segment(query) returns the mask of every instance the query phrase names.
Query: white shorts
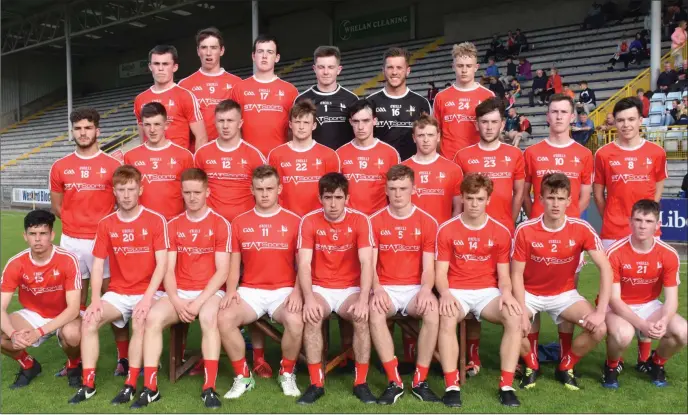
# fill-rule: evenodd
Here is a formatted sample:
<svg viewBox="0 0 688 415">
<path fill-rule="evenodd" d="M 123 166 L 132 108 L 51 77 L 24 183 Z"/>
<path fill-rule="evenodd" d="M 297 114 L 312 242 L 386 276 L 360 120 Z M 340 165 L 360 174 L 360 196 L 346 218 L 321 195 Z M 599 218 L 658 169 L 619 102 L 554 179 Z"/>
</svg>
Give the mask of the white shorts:
<svg viewBox="0 0 688 415">
<path fill-rule="evenodd" d="M 547 312 L 556 325 L 564 321 L 559 317 L 561 313 L 574 304 L 579 301 L 588 301 L 580 295 L 578 291 L 574 289 L 554 296 L 543 296 L 533 295 L 526 291 L 525 294 L 525 300 L 526 306 L 531 312 L 534 318 L 537 313 L 542 312 Z"/>
<path fill-rule="evenodd" d="M 492 287 L 491 288 L 475 289 L 449 289 L 450 293 L 458 300 L 462 307 L 465 317 L 471 312 L 477 320 L 480 321 L 480 315 L 483 309 L 493 300 L 501 295 L 500 289 Z"/>
<path fill-rule="evenodd" d="M 267 313 L 272 320 L 273 315 L 280 305 L 284 303 L 286 299 L 293 291 L 293 287 L 285 287 L 272 290 L 244 287 L 239 287 L 237 291 L 242 300 L 246 302 L 254 311 L 259 319 Z"/>
<path fill-rule="evenodd" d="M 65 249 L 76 255 L 79 261 L 79 266 L 82 278 L 83 279 L 89 279 L 91 274 L 94 259 L 92 252 L 94 245 L 94 239 L 81 239 L 68 236 L 63 233 L 61 237 L 60 246 Z M 105 259 L 103 278 L 105 279 L 110 278 L 109 262 L 109 258 Z"/>
<path fill-rule="evenodd" d="M 115 326 L 121 328 L 125 327 L 132 314 L 134 307 L 143 299 L 143 294 L 139 295 L 132 295 L 118 294 L 109 290 L 101 297 L 101 301 L 105 301 L 113 306 L 122 314 L 122 318 L 116 320 L 111 323 Z M 163 291 L 157 291 L 154 295 L 153 299 L 156 300 L 162 297 L 164 293 Z"/>
<path fill-rule="evenodd" d="M 330 312 L 338 313 L 341 306 L 346 300 L 348 298 L 352 295 L 360 292 L 360 287 L 352 287 L 341 289 L 324 288 L 324 287 L 313 285 L 312 287 L 312 291 L 321 295 L 325 300 L 330 308 Z"/>
<path fill-rule="evenodd" d="M 177 293 L 178 297 L 184 300 L 195 300 L 202 292 L 202 290 L 185 290 L 177 289 Z M 219 290 L 214 294 L 220 298 L 224 298 L 225 294 L 226 294 L 224 290 Z M 166 292 L 162 292 L 160 298 L 169 296 Z"/>
<path fill-rule="evenodd" d="M 25 309 L 21 309 L 12 313 L 21 316 L 25 320 L 35 329 L 39 328 L 44 326 L 52 321 L 52 319 L 43 317 L 39 314 L 31 310 Z M 32 345 L 34 348 L 39 346 L 51 337 L 59 332 L 59 327 L 57 330 L 49 333 L 46 333 L 42 336 L 34 343 Z M 59 337 L 58 342 L 59 344 Z"/>
<path fill-rule="evenodd" d="M 408 316 L 408 306 L 413 298 L 419 293 L 421 285 L 383 285 L 382 287 L 390 297 L 396 314 L 400 312 L 403 316 Z"/>
</svg>

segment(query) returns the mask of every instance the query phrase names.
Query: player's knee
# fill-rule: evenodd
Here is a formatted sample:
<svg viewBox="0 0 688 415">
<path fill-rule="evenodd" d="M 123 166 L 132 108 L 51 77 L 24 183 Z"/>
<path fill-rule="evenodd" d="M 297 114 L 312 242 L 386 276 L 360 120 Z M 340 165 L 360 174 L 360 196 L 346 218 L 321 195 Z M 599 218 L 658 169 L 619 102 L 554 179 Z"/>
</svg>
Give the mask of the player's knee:
<svg viewBox="0 0 688 415">
<path fill-rule="evenodd" d="M 163 322 L 162 324 L 163 319 L 161 315 L 157 313 L 150 313 L 143 324 L 138 323 L 135 319 L 132 323 L 132 330 L 136 330 L 137 325 L 144 326 L 137 329 L 141 330 L 142 329 L 147 330 L 162 331 L 163 327 Z"/>
<path fill-rule="evenodd" d="M 503 316 L 503 322 L 504 330 L 512 332 L 513 331 L 520 331 L 520 316 L 514 314 L 512 315 L 507 312 Z"/>
<path fill-rule="evenodd" d="M 82 320 L 81 327 L 82 334 L 90 334 L 97 333 L 99 328 L 99 324 L 95 321 L 92 319 L 88 321 L 86 320 Z"/>
<path fill-rule="evenodd" d="M 437 305 L 432 309 L 426 310 L 426 313 L 422 316 L 423 325 L 427 325 L 435 327 L 438 327 L 440 323 L 440 318 Z"/>
<path fill-rule="evenodd" d="M 370 308 L 369 320 L 371 325 L 376 327 L 387 326 L 387 315 L 384 311 L 377 309 Z"/>
<path fill-rule="evenodd" d="M 131 324 L 132 329 L 132 333 L 139 334 L 143 334 L 145 331 L 146 327 L 149 323 L 149 319 L 147 317 L 146 321 L 140 321 L 140 319 L 132 319 Z M 160 323 L 158 323 L 157 326 L 153 326 L 153 329 L 158 330 L 162 330 L 162 327 Z"/>
<path fill-rule="evenodd" d="M 627 347 L 631 342 L 635 334 L 635 330 L 631 327 L 627 326 L 622 326 L 611 328 L 608 326 L 608 336 L 613 339 L 614 342 L 623 347 Z"/>
<path fill-rule="evenodd" d="M 439 330 L 443 332 L 455 332 L 457 323 L 457 318 L 455 317 L 443 315 L 439 317 Z"/>
<path fill-rule="evenodd" d="M 675 341 L 679 346 L 684 347 L 688 344 L 688 327 L 684 325 L 685 326 L 679 327 L 674 327 L 670 326 L 671 328 L 668 334 L 669 334 L 673 337 Z"/>
<path fill-rule="evenodd" d="M 598 342 L 602 341 L 606 335 L 607 333 L 607 328 L 606 323 L 602 322 L 593 333 L 593 338 Z"/>
<path fill-rule="evenodd" d="M 199 313 L 199 322 L 202 330 L 214 329 L 218 327 L 218 314 L 215 309 L 212 313 L 205 310 L 203 311 Z"/>
<path fill-rule="evenodd" d="M 228 309 L 223 309 L 217 316 L 217 324 L 218 328 L 221 332 L 225 332 L 237 326 L 236 321 L 236 313 L 235 313 Z"/>
<path fill-rule="evenodd" d="M 66 346 L 72 348 L 78 347 L 80 343 L 81 337 L 81 323 L 73 322 L 66 325 L 60 329 L 59 335 L 61 338 L 61 342 Z"/>
<path fill-rule="evenodd" d="M 359 321 L 353 320 L 352 322 L 354 329 L 354 331 L 360 333 L 365 332 L 369 332 L 369 322 L 365 320 L 361 320 Z"/>
<path fill-rule="evenodd" d="M 304 326 L 303 319 L 301 313 L 286 312 L 284 315 L 284 324 L 285 328 L 293 332 L 298 333 L 304 331 Z"/>
</svg>

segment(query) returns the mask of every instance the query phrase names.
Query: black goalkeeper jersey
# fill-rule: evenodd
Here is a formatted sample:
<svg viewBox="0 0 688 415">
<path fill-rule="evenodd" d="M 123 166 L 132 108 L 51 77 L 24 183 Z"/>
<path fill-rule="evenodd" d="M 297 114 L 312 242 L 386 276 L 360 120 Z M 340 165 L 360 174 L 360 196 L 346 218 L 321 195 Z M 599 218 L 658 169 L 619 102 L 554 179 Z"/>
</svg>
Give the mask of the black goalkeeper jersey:
<svg viewBox="0 0 688 415">
<path fill-rule="evenodd" d="M 314 140 L 319 143 L 336 150 L 353 139 L 353 130 L 348 120 L 348 113 L 347 108 L 359 99 L 354 93 L 339 85 L 335 91 L 331 92 L 320 92 L 316 84 L 295 98 L 295 103 L 309 98 L 316 105 L 317 111 L 317 126 L 313 133 Z"/>
</svg>

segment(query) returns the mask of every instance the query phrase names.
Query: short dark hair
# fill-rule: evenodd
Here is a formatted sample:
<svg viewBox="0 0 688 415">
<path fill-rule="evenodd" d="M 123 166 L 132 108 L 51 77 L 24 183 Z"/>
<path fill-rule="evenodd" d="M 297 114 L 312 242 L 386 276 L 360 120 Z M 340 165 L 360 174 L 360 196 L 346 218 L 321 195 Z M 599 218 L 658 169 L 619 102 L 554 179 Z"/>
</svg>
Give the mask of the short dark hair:
<svg viewBox="0 0 688 415">
<path fill-rule="evenodd" d="M 178 54 L 176 47 L 169 45 L 157 45 L 149 51 L 149 56 L 148 60 L 150 63 L 153 55 L 161 55 L 169 53 L 172 56 L 174 64 L 177 64 L 179 59 Z"/>
<path fill-rule="evenodd" d="M 279 55 L 279 45 L 277 39 L 274 35 L 268 34 L 259 34 L 256 38 L 253 43 L 253 47 L 252 52 L 254 53 L 256 52 L 256 48 L 258 43 L 263 43 L 272 42 L 275 44 L 276 48 L 275 53 Z"/>
<path fill-rule="evenodd" d="M 400 47 L 390 47 L 384 52 L 383 57 L 383 67 L 386 63 L 387 58 L 394 57 L 403 57 L 408 65 L 410 64 L 410 60 L 411 56 L 409 52 L 405 49 Z"/>
<path fill-rule="evenodd" d="M 370 109 L 371 112 L 374 118 L 375 116 L 375 107 L 371 102 L 366 99 L 359 99 L 354 102 L 347 108 L 348 114 L 348 118 L 350 119 L 356 114 L 361 111 L 365 109 Z"/>
<path fill-rule="evenodd" d="M 613 110 L 613 114 L 615 117 L 617 113 L 632 108 L 636 108 L 640 117 L 643 113 L 643 104 L 641 100 L 636 96 L 631 96 L 633 97 L 628 97 L 620 99 L 614 106 Z"/>
<path fill-rule="evenodd" d="M 167 113 L 166 109 L 162 103 L 156 102 L 150 102 L 142 106 L 141 113 L 141 118 L 149 118 L 157 116 L 161 114 L 165 120 L 167 117 Z"/>
<path fill-rule="evenodd" d="M 226 99 L 218 103 L 215 109 L 214 113 L 217 114 L 223 112 L 227 112 L 231 110 L 237 110 L 240 114 L 241 112 L 241 106 L 235 101 L 230 99 Z"/>
<path fill-rule="evenodd" d="M 504 119 L 505 108 L 502 100 L 495 97 L 492 97 L 483 101 L 475 107 L 476 119 L 480 118 L 491 112 L 496 111 L 500 114 L 500 118 Z"/>
<path fill-rule="evenodd" d="M 398 164 L 391 167 L 388 171 L 386 175 L 386 179 L 389 183 L 389 181 L 402 180 L 405 178 L 409 178 L 412 184 L 414 183 L 415 175 L 414 171 L 412 168 L 402 164 Z"/>
<path fill-rule="evenodd" d="M 556 93 L 551 96 L 550 101 L 548 105 L 548 110 L 552 103 L 557 102 L 565 101 L 569 103 L 573 112 L 575 105 L 573 99 L 569 96 L 565 94 L 561 93 Z"/>
<path fill-rule="evenodd" d="M 30 228 L 45 225 L 52 231 L 55 220 L 55 215 L 49 211 L 41 209 L 31 210 L 25 217 L 24 220 L 24 230 L 26 231 Z"/>
<path fill-rule="evenodd" d="M 555 192 L 562 189 L 566 190 L 567 194 L 570 195 L 571 191 L 571 184 L 569 178 L 565 174 L 556 172 L 558 173 L 549 173 L 545 174 L 542 180 L 540 193 L 541 197 L 545 195 L 547 190 L 551 192 Z"/>
<path fill-rule="evenodd" d="M 326 192 L 333 193 L 338 189 L 341 189 L 345 196 L 348 195 L 349 188 L 349 184 L 347 179 L 342 173 L 336 172 L 331 172 L 322 176 L 319 180 L 318 184 L 319 192 L 319 196 L 322 197 Z"/>
<path fill-rule="evenodd" d="M 269 177 L 275 177 L 279 185 L 280 177 L 278 171 L 273 166 L 266 164 L 258 166 L 252 171 L 252 180 L 260 180 L 265 179 Z"/>
<path fill-rule="evenodd" d="M 579 82 L 579 85 L 585 85 L 583 84 L 587 85 L 589 83 L 585 80 L 583 80 Z"/>
<path fill-rule="evenodd" d="M 290 120 L 296 119 L 309 114 L 312 115 L 314 122 L 316 119 L 317 108 L 311 99 L 305 99 L 295 103 L 292 107 L 290 111 Z"/>
<path fill-rule="evenodd" d="M 492 194 L 494 187 L 493 183 L 491 179 L 485 175 L 478 173 L 468 173 L 464 178 L 460 186 L 461 194 L 474 194 L 478 193 L 481 189 L 485 189 L 487 193 L 488 197 Z"/>
<path fill-rule="evenodd" d="M 341 54 L 339 48 L 335 46 L 327 45 L 323 45 L 325 46 L 320 46 L 315 49 L 313 60 L 315 64 L 317 58 L 324 57 L 335 57 L 338 63 L 341 61 Z"/>
<path fill-rule="evenodd" d="M 418 119 L 413 122 L 412 127 L 412 134 L 415 134 L 417 128 L 424 128 L 429 125 L 434 126 L 439 134 L 440 132 L 440 128 L 438 120 L 433 116 L 425 112 L 421 112 L 421 114 Z"/>
<path fill-rule="evenodd" d="M 655 202 L 654 200 L 646 199 L 641 199 L 634 203 L 632 208 L 631 217 L 633 217 L 637 211 L 643 214 L 653 214 L 659 221 L 660 213 L 660 207 L 659 203 Z"/>
<path fill-rule="evenodd" d="M 70 117 L 70 122 L 73 124 L 84 119 L 94 124 L 96 128 L 99 128 L 100 115 L 96 109 L 88 107 L 83 107 L 75 109 L 71 112 Z"/>
<path fill-rule="evenodd" d="M 208 187 L 208 178 L 207 173 L 203 170 L 199 168 L 187 168 L 182 172 L 181 177 L 181 182 L 188 181 L 199 181 L 203 183 L 204 187 Z"/>
<path fill-rule="evenodd" d="M 222 35 L 220 31 L 215 27 L 210 27 L 199 30 L 196 36 L 196 44 L 198 48 L 201 42 L 209 37 L 214 37 L 218 39 L 220 47 L 224 47 L 224 40 Z"/>
</svg>

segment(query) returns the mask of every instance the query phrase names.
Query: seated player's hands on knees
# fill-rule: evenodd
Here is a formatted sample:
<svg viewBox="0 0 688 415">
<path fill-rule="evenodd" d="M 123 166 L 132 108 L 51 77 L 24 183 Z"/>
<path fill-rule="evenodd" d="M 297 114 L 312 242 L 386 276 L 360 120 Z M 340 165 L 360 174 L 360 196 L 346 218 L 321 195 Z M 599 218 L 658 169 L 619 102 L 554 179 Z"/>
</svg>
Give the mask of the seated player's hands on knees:
<svg viewBox="0 0 688 415">
<path fill-rule="evenodd" d="M 605 321 L 606 313 L 599 310 L 594 310 L 594 311 L 584 316 L 581 325 L 586 329 L 594 333 L 600 326 Z"/>
<path fill-rule="evenodd" d="M 33 344 L 33 342 L 30 342 L 31 334 L 30 335 L 31 330 L 25 329 L 17 330 L 12 334 L 11 339 L 13 346 L 15 350 L 21 350 L 25 349 Z"/>
<path fill-rule="evenodd" d="M 369 309 L 368 302 L 364 300 L 360 295 L 359 298 L 355 303 L 351 305 L 347 311 L 353 318 L 354 322 L 363 322 L 368 320 L 369 313 Z"/>
<path fill-rule="evenodd" d="M 298 313 L 302 311 L 303 307 L 303 298 L 300 289 L 294 288 L 286 299 L 287 310 L 292 313 Z"/>
<path fill-rule="evenodd" d="M 380 286 L 374 290 L 371 298 L 370 305 L 370 309 L 374 312 L 378 312 L 383 314 L 387 314 L 392 306 L 392 302 L 390 297 L 388 293 Z"/>
<path fill-rule="evenodd" d="M 499 310 L 502 311 L 505 306 L 510 316 L 521 315 L 522 311 L 518 301 L 514 298 L 512 294 L 508 292 L 504 292 L 500 297 L 499 304 Z"/>
<path fill-rule="evenodd" d="M 653 339 L 660 339 L 665 336 L 667 328 L 667 322 L 665 317 L 663 317 L 653 324 L 649 324 L 648 336 Z"/>
<path fill-rule="evenodd" d="M 440 316 L 452 317 L 456 317 L 460 314 L 461 306 L 457 299 L 448 291 L 440 295 L 439 303 L 439 307 Z"/>
<path fill-rule="evenodd" d="M 185 300 L 180 299 L 176 306 L 175 304 L 175 309 L 181 321 L 185 323 L 190 323 L 194 321 L 196 316 L 191 309 L 190 305 L 191 301 Z"/>
<path fill-rule="evenodd" d="M 144 297 L 138 302 L 134 308 L 132 315 L 134 320 L 144 323 L 152 304 L 151 300 Z"/>
<path fill-rule="evenodd" d="M 432 311 L 434 311 L 435 307 L 436 299 L 430 288 L 423 286 L 418 292 L 416 301 L 417 305 L 416 309 L 418 314 L 423 316 Z"/>
<path fill-rule="evenodd" d="M 312 295 L 304 300 L 303 311 L 303 320 L 305 323 L 316 324 L 324 317 L 324 312 L 321 305 Z"/>
<path fill-rule="evenodd" d="M 99 298 L 94 300 L 92 297 L 91 303 L 87 308 L 84 314 L 83 319 L 84 323 L 97 323 L 101 320 L 103 312 L 103 307 L 102 302 Z"/>
<path fill-rule="evenodd" d="M 188 315 L 192 317 L 193 319 L 197 318 L 199 313 L 200 313 L 200 309 L 203 304 L 196 299 L 196 300 L 191 301 L 187 302 L 185 309 Z"/>
<path fill-rule="evenodd" d="M 240 304 L 240 297 L 237 291 L 235 290 L 228 290 L 226 294 L 220 303 L 220 309 L 224 309 L 229 308 L 232 304 L 233 303 Z"/>
</svg>

